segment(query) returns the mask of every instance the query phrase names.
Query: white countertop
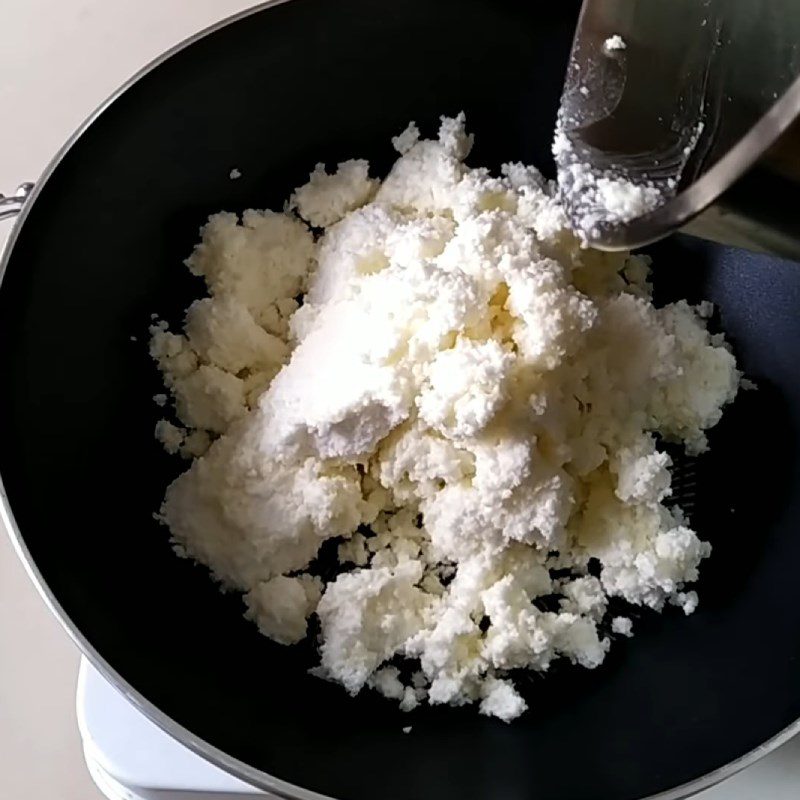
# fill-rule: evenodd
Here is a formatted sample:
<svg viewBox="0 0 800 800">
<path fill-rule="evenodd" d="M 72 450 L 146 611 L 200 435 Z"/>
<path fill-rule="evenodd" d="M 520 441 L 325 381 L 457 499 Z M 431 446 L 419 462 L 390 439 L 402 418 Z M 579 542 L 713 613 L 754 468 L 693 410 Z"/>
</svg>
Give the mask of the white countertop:
<svg viewBox="0 0 800 800">
<path fill-rule="evenodd" d="M 22 181 L 35 180 L 61 145 L 98 104 L 131 75 L 170 46 L 198 30 L 253 3 L 244 0 L 3 0 L 0 16 L 0 192 L 8 194 Z M 84 766 L 74 712 L 75 685 L 79 654 L 38 596 L 0 526 L 0 796 L 17 800 L 96 800 L 100 797 Z M 0 245 L 4 241 L 11 224 L 0 222 Z"/>
</svg>

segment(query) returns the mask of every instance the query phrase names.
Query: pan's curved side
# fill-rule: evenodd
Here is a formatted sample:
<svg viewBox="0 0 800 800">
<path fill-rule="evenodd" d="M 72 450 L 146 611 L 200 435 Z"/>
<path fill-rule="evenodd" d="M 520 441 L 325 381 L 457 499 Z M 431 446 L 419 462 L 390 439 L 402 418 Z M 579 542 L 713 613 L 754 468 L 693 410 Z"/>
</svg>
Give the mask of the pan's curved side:
<svg viewBox="0 0 800 800">
<path fill-rule="evenodd" d="M 32 559 L 13 514 L 0 475 L 0 516 L 14 548 L 34 586 L 44 602 L 75 644 L 99 672 L 137 708 L 162 729 L 201 757 L 257 787 L 289 800 L 332 800 L 325 796 L 267 775 L 232 757 L 196 737 L 188 730 L 166 715 L 131 686 L 96 650 L 61 606 Z M 172 47 L 133 75 L 88 116 L 50 161 L 41 176 L 29 190 L 0 256 L 0 285 L 3 280 L 15 244 L 38 197 L 45 191 L 48 181 L 64 158 L 84 133 L 113 103 L 139 81 L 173 56 L 200 40 L 229 25 L 286 2 L 290 0 L 267 0 L 228 17 L 206 28 Z"/>
</svg>

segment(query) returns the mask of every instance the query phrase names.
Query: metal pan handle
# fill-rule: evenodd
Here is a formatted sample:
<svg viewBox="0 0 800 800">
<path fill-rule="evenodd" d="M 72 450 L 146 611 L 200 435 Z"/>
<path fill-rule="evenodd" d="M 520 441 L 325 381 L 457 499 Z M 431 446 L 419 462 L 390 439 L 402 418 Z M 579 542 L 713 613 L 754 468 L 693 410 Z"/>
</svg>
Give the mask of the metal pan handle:
<svg viewBox="0 0 800 800">
<path fill-rule="evenodd" d="M 34 182 L 26 182 L 18 186 L 14 194 L 7 196 L 0 193 L 0 220 L 14 217 L 19 214 L 34 187 Z"/>
</svg>

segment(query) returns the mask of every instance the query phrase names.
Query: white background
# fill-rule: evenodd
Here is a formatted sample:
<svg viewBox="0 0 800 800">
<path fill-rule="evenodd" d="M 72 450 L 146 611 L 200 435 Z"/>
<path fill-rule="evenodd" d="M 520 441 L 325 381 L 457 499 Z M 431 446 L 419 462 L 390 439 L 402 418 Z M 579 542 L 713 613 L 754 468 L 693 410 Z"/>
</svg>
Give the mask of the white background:
<svg viewBox="0 0 800 800">
<path fill-rule="evenodd" d="M 133 73 L 178 41 L 221 18 L 253 4 L 244 0 L 0 0 L 0 192 L 8 194 L 22 181 L 35 180 L 64 141 L 101 102 Z M 5 532 L 0 529 L 0 797 L 18 800 L 97 800 L 100 796 L 88 777 L 83 763 L 74 712 L 74 690 L 79 654 L 41 601 L 16 558 Z M 11 226 L 0 222 L 0 244 Z"/>
</svg>

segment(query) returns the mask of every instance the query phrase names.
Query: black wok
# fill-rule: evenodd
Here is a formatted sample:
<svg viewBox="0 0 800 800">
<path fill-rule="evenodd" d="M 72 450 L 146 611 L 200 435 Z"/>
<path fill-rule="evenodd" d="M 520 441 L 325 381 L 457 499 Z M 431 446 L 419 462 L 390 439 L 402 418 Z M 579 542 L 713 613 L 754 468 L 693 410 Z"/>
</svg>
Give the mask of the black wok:
<svg viewBox="0 0 800 800">
<path fill-rule="evenodd" d="M 152 519 L 166 484 L 180 467 L 152 439 L 158 410 L 149 398 L 161 388 L 144 343 L 151 311 L 176 321 L 199 288 L 182 264 L 206 215 L 222 208 L 277 207 L 317 162 L 368 156 L 379 174 L 392 162 L 389 141 L 411 118 L 430 133 L 439 114 L 465 110 L 478 142 L 471 163 L 494 166 L 517 158 L 550 169 L 549 142 L 578 3 L 489 0 L 295 0 L 243 16 L 175 52 L 126 88 L 71 143 L 52 166 L 19 219 L 8 248 L 0 297 L 0 470 L 20 550 L 49 602 L 91 660 L 156 721 L 199 753 L 253 783 L 289 798 L 331 797 L 352 800 L 630 800 L 658 795 L 679 798 L 745 765 L 764 742 L 775 744 L 800 727 L 800 606 L 794 595 L 800 563 L 800 268 L 795 264 L 678 237 L 653 249 L 661 298 L 713 299 L 743 366 L 760 388 L 742 394 L 712 437 L 712 452 L 700 463 L 694 523 L 715 548 L 702 573 L 700 610 L 692 616 L 641 614 L 635 639 L 618 644 L 603 667 L 593 672 L 565 667 L 522 684 L 532 711 L 511 725 L 478 716 L 473 709 L 433 708 L 406 715 L 369 691 L 352 700 L 341 688 L 307 676 L 312 650 L 274 645 L 243 618 L 240 599 L 219 594 L 205 570 L 173 556 L 165 530 Z M 239 181 L 228 180 L 234 166 L 244 173 Z"/>
</svg>

